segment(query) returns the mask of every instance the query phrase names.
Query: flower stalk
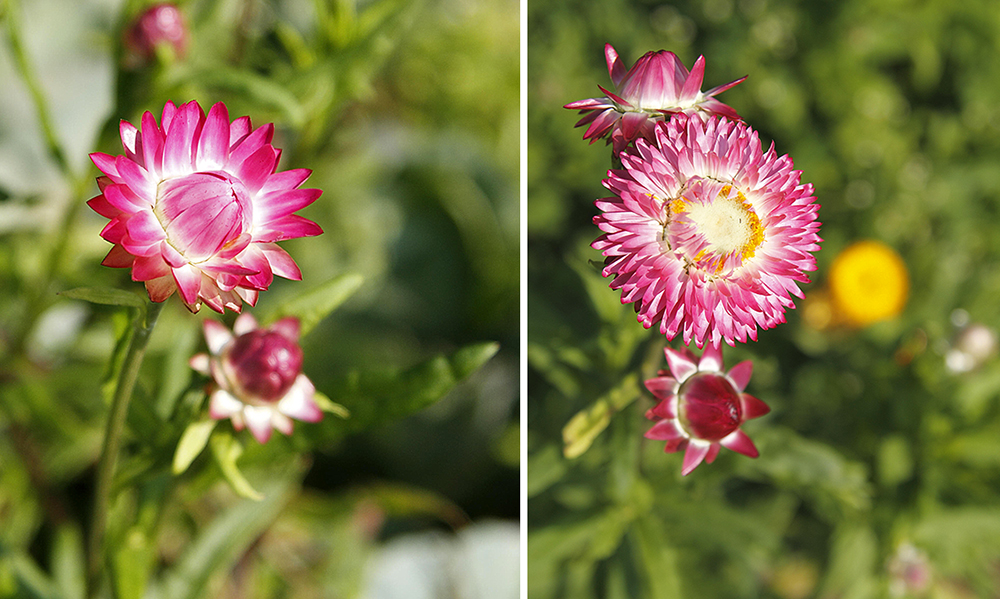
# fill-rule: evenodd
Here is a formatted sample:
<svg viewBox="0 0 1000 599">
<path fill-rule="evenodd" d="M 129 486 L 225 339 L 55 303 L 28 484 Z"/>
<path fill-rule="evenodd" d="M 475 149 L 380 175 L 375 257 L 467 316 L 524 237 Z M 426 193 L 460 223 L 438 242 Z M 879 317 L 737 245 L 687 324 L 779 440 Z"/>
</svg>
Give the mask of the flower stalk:
<svg viewBox="0 0 1000 599">
<path fill-rule="evenodd" d="M 136 315 L 128 348 L 119 373 L 106 428 L 98 468 L 88 545 L 87 596 L 93 598 L 98 592 L 104 554 L 104 544 L 111 489 L 116 468 L 121 438 L 133 391 L 150 337 L 163 304 L 159 303 L 150 303 L 145 310 Z"/>
</svg>

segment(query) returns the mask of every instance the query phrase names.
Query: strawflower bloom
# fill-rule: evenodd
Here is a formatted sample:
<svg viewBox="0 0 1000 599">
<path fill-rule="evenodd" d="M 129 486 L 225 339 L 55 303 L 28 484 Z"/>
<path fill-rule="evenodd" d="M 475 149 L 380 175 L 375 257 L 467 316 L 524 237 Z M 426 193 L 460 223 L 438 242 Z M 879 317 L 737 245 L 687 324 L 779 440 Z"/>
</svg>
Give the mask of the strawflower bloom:
<svg viewBox="0 0 1000 599">
<path fill-rule="evenodd" d="M 645 435 L 646 438 L 666 441 L 665 453 L 684 451 L 682 474 L 687 475 L 703 461 L 712 463 L 723 446 L 754 459 L 759 455 L 755 445 L 740 428 L 744 421 L 765 415 L 771 410 L 764 402 L 744 392 L 752 373 L 752 364 L 749 360 L 737 364 L 727 372 L 722 371 L 723 364 L 721 347 L 717 344 L 705 348 L 700 360 L 687 348 L 676 350 L 664 348 L 669 370 L 661 371 L 658 377 L 646 381 L 645 385 L 659 401 L 654 407 L 647 411 L 646 417 L 657 422 Z"/>
<path fill-rule="evenodd" d="M 322 412 L 314 400 L 315 387 L 301 371 L 303 356 L 298 340 L 300 328 L 298 319 L 290 317 L 279 320 L 267 328 L 260 328 L 252 315 L 245 313 L 237 317 L 232 333 L 223 325 L 213 320 L 204 320 L 204 331 L 209 353 L 196 355 L 190 359 L 191 368 L 212 377 L 208 414 L 216 420 L 231 419 L 234 429 L 241 430 L 246 427 L 261 444 L 268 441 L 274 428 L 289 436 L 293 429 L 292 418 L 307 422 L 316 422 L 322 419 Z"/>
<path fill-rule="evenodd" d="M 873 239 L 853 243 L 836 257 L 830 269 L 828 282 L 835 310 L 838 316 L 849 326 L 863 327 L 881 321 L 893 318 L 901 313 L 907 302 L 909 287 L 908 271 L 901 257 L 890 247 Z"/>
<path fill-rule="evenodd" d="M 765 330 L 785 321 L 785 309 L 795 307 L 791 296 L 804 297 L 797 284 L 810 282 L 805 272 L 817 268 L 813 253 L 819 249 L 817 209 L 811 184 L 802 184 L 789 156 L 777 157 L 773 147 L 763 153 L 757 133 L 744 124 L 721 118 L 705 120 L 679 115 L 657 126 L 655 145 L 639 139 L 636 149 L 621 154 L 623 169 L 611 170 L 603 184 L 616 195 L 595 202 L 601 212 L 593 220 L 604 233 L 591 245 L 606 257 L 603 275 L 612 278 L 611 289 L 622 289 L 621 303 L 635 303 L 639 321 L 647 328 L 657 325 L 669 340 L 681 332 L 685 344 L 698 344 L 756 340 L 758 327 Z"/>
<path fill-rule="evenodd" d="M 151 301 L 162 302 L 177 290 L 187 308 L 196 313 L 203 302 L 221 314 L 226 307 L 239 313 L 243 300 L 254 306 L 260 290 L 266 290 L 276 275 L 299 281 L 302 275 L 292 258 L 277 245 L 277 241 L 320 234 L 323 230 L 315 223 L 292 213 L 314 202 L 322 193 L 319 189 L 296 189 L 312 173 L 307 168 L 276 172 L 280 151 L 271 145 L 274 128 L 271 123 L 252 130 L 249 117 L 241 117 L 230 123 L 226 106 L 222 102 L 213 105 L 207 116 L 194 100 L 177 108 L 171 101 L 164 106 L 160 125 L 149 111 L 143 115 L 140 129 L 123 120 L 120 129 L 125 155 L 91 154 L 92 161 L 105 174 L 96 180 L 102 193 L 87 203 L 92 209 L 111 220 L 100 235 L 114 245 L 102 263 L 107 266 L 132 269 L 132 279 L 144 282 Z"/>
<path fill-rule="evenodd" d="M 175 5 L 168 3 L 152 5 L 141 13 L 124 32 L 124 45 L 128 53 L 129 62 L 135 65 L 152 60 L 156 56 L 157 48 L 165 47 L 177 57 L 182 57 L 186 54 L 188 42 L 188 29 L 182 14 Z"/>
<path fill-rule="evenodd" d="M 742 82 L 746 77 L 716 87 L 706 92 L 701 91 L 706 60 L 700 55 L 690 72 L 674 53 L 663 50 L 645 53 L 628 71 L 612 46 L 606 43 L 605 52 L 608 70 L 617 93 L 613 93 L 598 85 L 605 97 L 591 98 L 566 104 L 564 108 L 580 110 L 583 116 L 575 126 L 588 126 L 583 138 L 593 142 L 609 134 L 616 155 L 638 138 L 654 141 L 654 124 L 668 118 L 673 114 L 683 113 L 703 116 L 716 115 L 739 120 L 739 115 L 732 108 L 713 97 Z"/>
</svg>

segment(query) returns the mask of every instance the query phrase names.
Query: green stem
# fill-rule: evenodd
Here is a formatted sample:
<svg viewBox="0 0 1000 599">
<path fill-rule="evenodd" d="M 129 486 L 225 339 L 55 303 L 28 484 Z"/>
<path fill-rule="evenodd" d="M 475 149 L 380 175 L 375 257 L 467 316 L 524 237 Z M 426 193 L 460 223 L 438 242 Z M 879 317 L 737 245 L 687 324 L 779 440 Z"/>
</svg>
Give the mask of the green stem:
<svg viewBox="0 0 1000 599">
<path fill-rule="evenodd" d="M 131 340 L 119 374 L 105 433 L 97 474 L 97 478 L 87 553 L 88 563 L 88 597 L 95 597 L 98 592 L 104 555 L 104 539 L 111 493 L 120 443 L 133 390 L 151 333 L 163 304 L 151 303 L 145 312 L 145 319 L 140 312 L 134 320 Z"/>
</svg>

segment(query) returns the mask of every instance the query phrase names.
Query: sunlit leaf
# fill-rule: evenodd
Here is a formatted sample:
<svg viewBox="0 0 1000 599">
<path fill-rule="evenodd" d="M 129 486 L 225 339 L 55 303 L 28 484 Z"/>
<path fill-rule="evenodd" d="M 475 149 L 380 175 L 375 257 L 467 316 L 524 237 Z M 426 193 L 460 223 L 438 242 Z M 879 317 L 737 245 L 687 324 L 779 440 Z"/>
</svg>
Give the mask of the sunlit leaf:
<svg viewBox="0 0 1000 599">
<path fill-rule="evenodd" d="M 72 524 L 67 524 L 60 527 L 56 532 L 52 550 L 52 576 L 61 596 L 66 599 L 83 599 L 86 591 L 86 583 L 85 579 L 86 565 L 83 537 L 78 527 Z"/>
<path fill-rule="evenodd" d="M 256 501 L 261 501 L 266 497 L 253 488 L 240 470 L 236 462 L 243 453 L 243 447 L 235 437 L 227 432 L 212 434 L 209 441 L 212 454 L 223 475 L 236 493 L 242 497 Z"/>
<path fill-rule="evenodd" d="M 633 373 L 628 375 L 615 387 L 588 407 L 573 416 L 563 429 L 564 456 L 571 459 L 578 457 L 588 449 L 596 438 L 610 423 L 612 415 L 628 405 L 640 396 L 640 389 L 638 385 L 638 376 Z"/>
<path fill-rule="evenodd" d="M 350 418 L 350 412 L 343 406 L 334 402 L 324 394 L 318 391 L 314 393 L 313 398 L 318 407 L 323 411 L 333 414 L 341 418 Z"/>
<path fill-rule="evenodd" d="M 59 295 L 72 299 L 76 299 L 98 304 L 133 308 L 144 311 L 148 302 L 143 296 L 133 292 L 115 288 L 80 287 L 59 292 Z"/>
<path fill-rule="evenodd" d="M 186 428 L 179 441 L 172 461 L 172 470 L 175 475 L 179 475 L 186 471 L 195 458 L 200 454 L 207 444 L 210 436 L 218 421 L 210 418 L 204 420 L 193 422 Z"/>
<path fill-rule="evenodd" d="M 305 336 L 314 327 L 358 290 L 364 279 L 358 274 L 346 274 L 337 277 L 312 290 L 307 291 L 278 307 L 268 320 L 270 322 L 289 316 L 297 317 L 300 321 L 300 335 Z"/>
</svg>

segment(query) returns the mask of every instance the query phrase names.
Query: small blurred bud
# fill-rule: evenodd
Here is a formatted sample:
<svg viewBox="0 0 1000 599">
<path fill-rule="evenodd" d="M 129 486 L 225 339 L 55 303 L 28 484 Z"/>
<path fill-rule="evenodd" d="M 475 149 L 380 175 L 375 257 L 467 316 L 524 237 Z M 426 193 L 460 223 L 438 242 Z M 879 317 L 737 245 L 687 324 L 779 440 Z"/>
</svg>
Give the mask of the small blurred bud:
<svg viewBox="0 0 1000 599">
<path fill-rule="evenodd" d="M 186 55 L 188 40 L 188 29 L 182 14 L 174 4 L 164 3 L 151 6 L 138 16 L 126 30 L 124 36 L 124 43 L 126 50 L 126 65 L 134 68 L 150 62 L 155 59 L 160 48 L 170 53 L 177 58 L 182 58 Z"/>
<path fill-rule="evenodd" d="M 911 596 L 921 596 L 929 589 L 931 582 L 931 567 L 926 554 L 909 543 L 904 542 L 898 546 L 896 553 L 890 558 L 887 568 L 890 578 L 890 592 L 894 597 Z"/>
<path fill-rule="evenodd" d="M 946 366 L 952 373 L 963 373 L 976 369 L 997 352 L 998 341 L 996 333 L 991 329 L 981 324 L 973 323 L 966 326 L 959 331 L 945 357 Z"/>
</svg>

